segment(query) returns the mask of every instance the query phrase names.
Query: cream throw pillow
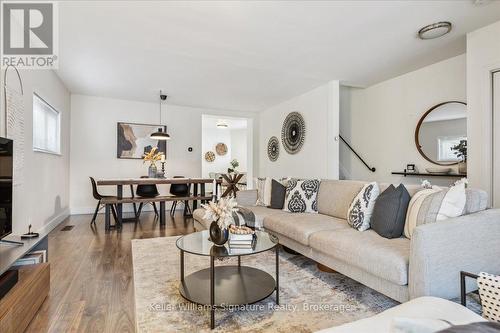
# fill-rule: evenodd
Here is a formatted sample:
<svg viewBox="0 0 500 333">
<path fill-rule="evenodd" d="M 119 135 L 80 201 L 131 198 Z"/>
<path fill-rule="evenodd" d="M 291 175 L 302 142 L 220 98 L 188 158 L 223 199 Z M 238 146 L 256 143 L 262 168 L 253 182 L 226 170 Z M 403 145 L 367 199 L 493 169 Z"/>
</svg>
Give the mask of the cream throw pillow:
<svg viewBox="0 0 500 333">
<path fill-rule="evenodd" d="M 256 187 L 258 195 L 257 199 L 256 206 L 269 206 L 271 202 L 272 179 L 268 177 L 264 178 L 257 178 L 256 181 Z"/>
<path fill-rule="evenodd" d="M 465 183 L 457 183 L 456 185 L 444 190 L 438 189 L 427 189 L 417 192 L 412 198 L 409 204 L 405 224 L 404 233 L 407 238 L 411 238 L 416 227 L 423 224 L 432 223 L 463 215 L 465 211 L 466 200 L 465 187 Z"/>
<path fill-rule="evenodd" d="M 410 238 L 413 232 L 417 225 L 417 220 L 420 209 L 425 199 L 429 196 L 440 191 L 440 189 L 424 189 L 414 194 L 409 203 L 405 222 L 404 233 L 405 237 Z"/>
</svg>

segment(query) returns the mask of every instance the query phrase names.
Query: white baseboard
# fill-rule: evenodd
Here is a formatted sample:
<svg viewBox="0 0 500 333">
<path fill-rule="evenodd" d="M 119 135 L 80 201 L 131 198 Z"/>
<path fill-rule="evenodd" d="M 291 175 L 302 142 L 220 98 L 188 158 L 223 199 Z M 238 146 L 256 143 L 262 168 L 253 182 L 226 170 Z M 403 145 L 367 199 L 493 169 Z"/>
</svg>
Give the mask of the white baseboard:
<svg viewBox="0 0 500 333">
<path fill-rule="evenodd" d="M 43 226 L 38 232 L 41 234 L 49 233 L 50 232 L 66 219 L 66 218 L 70 216 L 70 209 L 66 207 L 59 215 L 54 218 L 48 223 Z"/>
</svg>

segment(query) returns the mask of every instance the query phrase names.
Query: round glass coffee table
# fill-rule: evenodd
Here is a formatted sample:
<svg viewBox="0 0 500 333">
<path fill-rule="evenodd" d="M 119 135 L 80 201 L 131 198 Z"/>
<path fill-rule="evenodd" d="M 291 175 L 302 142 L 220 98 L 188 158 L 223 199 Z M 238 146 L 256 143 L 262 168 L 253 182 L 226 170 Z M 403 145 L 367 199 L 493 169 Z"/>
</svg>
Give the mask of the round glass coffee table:
<svg viewBox="0 0 500 333">
<path fill-rule="evenodd" d="M 231 249 L 227 243 L 221 247 L 214 246 L 209 239 L 209 231 L 205 230 L 180 237 L 176 243 L 180 253 L 180 294 L 187 300 L 197 304 L 210 306 L 210 325 L 213 330 L 215 326 L 215 308 L 238 305 L 245 305 L 258 302 L 268 297 L 276 290 L 276 304 L 279 304 L 279 248 L 277 238 L 263 231 L 256 231 L 256 238 L 253 248 L 242 250 Z M 265 271 L 252 267 L 241 265 L 242 257 L 275 249 L 275 278 Z M 187 276 L 184 275 L 184 253 L 210 257 L 210 267 L 195 272 Z M 238 257 L 238 265 L 231 265 L 215 266 L 215 259 Z"/>
</svg>

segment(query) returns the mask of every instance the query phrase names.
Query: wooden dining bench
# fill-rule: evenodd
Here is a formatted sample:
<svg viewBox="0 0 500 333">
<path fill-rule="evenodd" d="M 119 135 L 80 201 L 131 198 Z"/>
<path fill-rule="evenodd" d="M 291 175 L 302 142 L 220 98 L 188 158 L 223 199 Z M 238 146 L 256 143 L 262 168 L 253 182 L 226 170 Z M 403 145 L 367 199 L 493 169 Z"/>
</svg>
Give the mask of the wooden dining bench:
<svg viewBox="0 0 500 333">
<path fill-rule="evenodd" d="M 205 202 L 210 200 L 213 198 L 210 196 L 186 196 L 184 197 L 168 195 L 160 195 L 162 196 L 150 197 L 126 197 L 119 199 L 114 197 L 110 198 L 103 198 L 101 203 L 105 205 L 105 229 L 109 230 L 113 227 L 122 228 L 121 218 L 118 216 L 118 223 L 115 227 L 110 224 L 111 218 L 111 208 L 113 205 L 124 204 L 154 202 L 160 202 L 160 225 L 163 226 L 165 225 L 165 203 L 168 201 L 175 201 L 179 200 L 186 201 L 191 201 L 200 200 L 201 202 Z"/>
</svg>

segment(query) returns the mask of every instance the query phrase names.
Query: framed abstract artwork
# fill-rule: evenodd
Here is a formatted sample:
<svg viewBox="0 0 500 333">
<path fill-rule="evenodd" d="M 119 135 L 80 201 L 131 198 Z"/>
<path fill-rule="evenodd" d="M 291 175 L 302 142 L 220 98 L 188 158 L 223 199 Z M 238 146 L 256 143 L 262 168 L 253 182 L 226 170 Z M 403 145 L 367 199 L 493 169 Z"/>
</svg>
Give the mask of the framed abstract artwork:
<svg viewBox="0 0 500 333">
<path fill-rule="evenodd" d="M 117 158 L 122 159 L 142 159 L 143 155 L 148 152 L 154 147 L 158 147 L 158 151 L 163 152 L 167 157 L 167 152 L 166 141 L 155 140 L 150 138 L 151 133 L 155 132 L 161 127 L 166 134 L 167 127 L 163 125 L 129 123 L 117 122 Z"/>
</svg>

